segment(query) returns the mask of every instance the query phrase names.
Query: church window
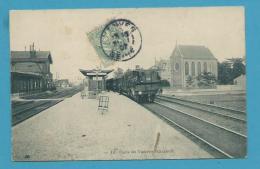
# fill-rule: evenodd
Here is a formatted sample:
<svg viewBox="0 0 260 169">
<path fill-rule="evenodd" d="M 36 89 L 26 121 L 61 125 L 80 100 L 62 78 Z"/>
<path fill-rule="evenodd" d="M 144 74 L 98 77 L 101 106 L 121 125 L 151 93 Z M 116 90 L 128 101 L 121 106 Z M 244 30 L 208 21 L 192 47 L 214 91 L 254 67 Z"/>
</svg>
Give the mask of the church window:
<svg viewBox="0 0 260 169">
<path fill-rule="evenodd" d="M 195 76 L 195 63 L 193 61 L 191 65 L 191 70 L 192 76 Z"/>
<path fill-rule="evenodd" d="M 185 62 L 185 75 L 189 75 L 189 66 L 188 62 Z"/>
<path fill-rule="evenodd" d="M 175 71 L 178 71 L 179 69 L 179 63 L 176 63 L 175 66 Z"/>
<path fill-rule="evenodd" d="M 212 72 L 212 64 L 210 62 L 209 68 L 209 72 Z"/>
<path fill-rule="evenodd" d="M 207 64 L 208 63 L 204 62 L 204 72 L 207 72 Z"/>
<path fill-rule="evenodd" d="M 201 63 L 199 61 L 197 64 L 197 70 L 199 76 L 201 73 Z"/>
</svg>

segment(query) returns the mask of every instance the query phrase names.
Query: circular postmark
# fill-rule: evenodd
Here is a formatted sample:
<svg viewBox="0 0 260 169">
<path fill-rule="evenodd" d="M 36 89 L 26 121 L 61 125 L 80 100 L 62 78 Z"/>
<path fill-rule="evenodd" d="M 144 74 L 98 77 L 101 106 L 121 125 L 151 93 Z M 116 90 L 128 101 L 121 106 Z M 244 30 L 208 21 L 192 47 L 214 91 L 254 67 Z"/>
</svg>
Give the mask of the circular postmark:
<svg viewBox="0 0 260 169">
<path fill-rule="evenodd" d="M 101 34 L 100 41 L 101 47 L 106 56 L 110 59 L 117 61 L 126 61 L 133 58 L 138 54 L 141 49 L 142 45 L 142 39 L 141 34 L 138 28 L 135 24 L 130 21 L 126 19 L 115 19 L 108 23 L 103 30 Z"/>
</svg>

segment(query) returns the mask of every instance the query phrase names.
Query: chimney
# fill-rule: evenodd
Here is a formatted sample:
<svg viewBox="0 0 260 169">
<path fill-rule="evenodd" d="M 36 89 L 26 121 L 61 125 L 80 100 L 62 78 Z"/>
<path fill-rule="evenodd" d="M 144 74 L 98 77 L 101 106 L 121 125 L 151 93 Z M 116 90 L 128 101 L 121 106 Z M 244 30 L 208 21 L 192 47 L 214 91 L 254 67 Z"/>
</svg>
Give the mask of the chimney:
<svg viewBox="0 0 260 169">
<path fill-rule="evenodd" d="M 30 57 L 36 57 L 36 51 L 34 49 L 34 41 L 32 45 L 30 45 Z"/>
</svg>

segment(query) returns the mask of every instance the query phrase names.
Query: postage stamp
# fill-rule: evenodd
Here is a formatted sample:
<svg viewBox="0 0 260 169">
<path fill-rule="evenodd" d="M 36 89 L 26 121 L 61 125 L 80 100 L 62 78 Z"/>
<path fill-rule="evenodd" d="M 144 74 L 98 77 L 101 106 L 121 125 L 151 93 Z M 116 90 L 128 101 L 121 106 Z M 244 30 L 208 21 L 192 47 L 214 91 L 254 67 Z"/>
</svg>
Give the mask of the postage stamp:
<svg viewBox="0 0 260 169">
<path fill-rule="evenodd" d="M 102 49 L 100 41 L 101 35 L 106 25 L 107 24 L 112 20 L 115 18 L 110 19 L 105 21 L 103 24 L 95 26 L 92 30 L 88 31 L 86 34 L 89 42 L 94 49 L 101 63 L 104 67 L 107 67 L 113 65 L 115 61 L 113 60 L 108 57 L 107 56 Z"/>
<path fill-rule="evenodd" d="M 142 39 L 140 31 L 136 25 L 129 20 L 125 19 L 116 19 L 107 24 L 102 32 L 100 39 L 100 42 L 102 49 L 107 56 L 108 57 L 113 60 L 118 61 L 126 61 L 131 59 L 136 56 L 141 49 L 142 45 Z"/>
</svg>

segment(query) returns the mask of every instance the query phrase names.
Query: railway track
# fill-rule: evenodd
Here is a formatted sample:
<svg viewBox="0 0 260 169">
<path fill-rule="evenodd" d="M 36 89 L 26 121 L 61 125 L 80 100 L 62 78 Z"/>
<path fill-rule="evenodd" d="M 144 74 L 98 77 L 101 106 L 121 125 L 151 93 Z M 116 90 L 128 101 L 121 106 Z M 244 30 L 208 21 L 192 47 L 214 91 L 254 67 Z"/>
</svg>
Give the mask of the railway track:
<svg viewBox="0 0 260 169">
<path fill-rule="evenodd" d="M 66 89 L 59 91 L 55 91 L 47 93 L 48 92 L 40 93 L 35 95 L 29 96 L 25 96 L 22 98 L 27 99 L 46 99 L 50 98 L 54 99 L 56 98 L 71 97 L 80 91 L 80 88 L 69 88 L 71 89 Z"/>
<path fill-rule="evenodd" d="M 12 108 L 24 105 L 29 104 L 34 102 L 32 101 L 13 101 L 12 104 Z"/>
<path fill-rule="evenodd" d="M 237 116 L 231 115 L 231 113 L 228 114 L 221 110 L 219 113 L 217 109 L 214 109 L 214 111 L 211 109 L 200 108 L 199 106 L 195 106 L 189 103 L 190 102 L 185 103 L 183 100 L 182 103 L 173 101 L 169 99 L 159 98 L 157 98 L 156 101 L 165 105 L 172 107 L 176 110 L 183 111 L 190 115 L 206 120 L 210 122 L 224 127 L 231 130 L 242 134 L 245 135 L 247 134 L 247 129 L 246 131 L 247 126 L 246 121 L 244 118 L 238 118 Z"/>
<path fill-rule="evenodd" d="M 62 101 L 66 97 L 71 97 L 77 93 L 79 92 L 79 88 L 72 88 L 74 89 L 60 91 L 52 93 L 42 93 L 37 96 L 33 96 L 26 98 L 31 100 L 18 101 L 12 102 L 12 126 L 16 125 L 21 122 L 29 118 L 54 105 Z"/>
<path fill-rule="evenodd" d="M 233 109 L 219 106 L 215 105 L 202 103 L 194 101 L 186 100 L 174 97 L 168 96 L 158 96 L 157 99 L 162 100 L 164 100 L 173 103 L 186 106 L 186 107 L 190 107 L 194 109 L 211 112 L 211 113 L 215 113 L 215 114 L 220 116 L 224 116 L 227 118 L 235 119 L 239 121 L 243 121 L 246 122 L 246 113 L 243 111 Z"/>
<path fill-rule="evenodd" d="M 244 120 L 228 117 L 212 113 L 210 115 L 210 111 L 197 108 L 193 109 L 189 104 L 186 108 L 184 104 L 174 104 L 168 100 L 157 99 L 153 104 L 143 104 L 143 106 L 161 118 L 166 121 L 171 125 L 178 129 L 197 143 L 204 149 L 210 153 L 217 158 L 240 158 L 246 156 L 246 147 L 247 142 L 246 129 L 246 125 Z"/>
<path fill-rule="evenodd" d="M 17 124 L 22 122 L 31 117 L 50 107 L 53 106 L 58 103 L 62 101 L 63 100 L 47 100 L 45 101 L 39 101 L 32 103 L 24 105 L 21 107 L 14 108 L 12 111 L 12 126 L 17 125 Z"/>
<path fill-rule="evenodd" d="M 71 97 L 80 91 L 80 89 L 78 88 L 74 88 L 74 89 L 62 91 L 57 93 L 56 94 L 51 96 L 50 98 L 60 98 L 67 97 Z"/>
</svg>

